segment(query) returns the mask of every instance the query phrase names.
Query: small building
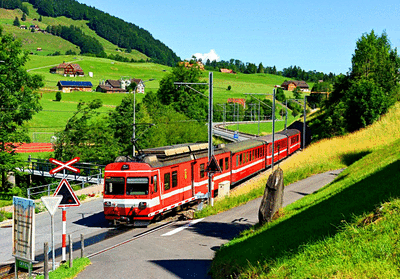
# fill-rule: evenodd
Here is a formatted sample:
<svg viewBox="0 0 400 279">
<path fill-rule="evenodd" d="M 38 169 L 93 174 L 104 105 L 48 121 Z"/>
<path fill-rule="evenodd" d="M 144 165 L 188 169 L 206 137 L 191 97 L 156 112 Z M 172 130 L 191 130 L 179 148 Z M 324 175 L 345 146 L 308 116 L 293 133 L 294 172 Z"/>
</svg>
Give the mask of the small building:
<svg viewBox="0 0 400 279">
<path fill-rule="evenodd" d="M 134 82 L 137 84 L 136 89 L 136 93 L 143 93 L 144 95 L 145 90 L 145 86 L 143 81 L 140 79 L 128 79 L 112 80 L 108 79 L 110 80 L 102 81 L 100 82 L 96 89 L 97 92 L 110 93 L 118 93 L 125 92 L 129 91 L 127 89 L 132 82 Z"/>
<path fill-rule="evenodd" d="M 280 86 L 285 90 L 292 91 L 296 88 L 298 87 L 303 92 L 308 92 L 310 91 L 309 86 L 305 81 L 300 81 L 288 80 L 290 81 L 286 81 Z"/>
<path fill-rule="evenodd" d="M 43 48 L 39 47 L 38 46 L 37 51 L 42 51 L 42 49 Z"/>
<path fill-rule="evenodd" d="M 92 83 L 89 81 L 60 81 L 57 83 L 58 89 L 64 93 L 69 93 L 75 91 L 81 91 L 88 92 L 92 91 Z"/>
<path fill-rule="evenodd" d="M 77 76 L 84 76 L 84 73 L 79 64 L 67 64 L 67 65 L 64 70 L 64 76 L 76 77 Z"/>
<path fill-rule="evenodd" d="M 237 73 L 232 70 L 233 69 L 228 69 L 222 68 L 220 70 L 221 73 L 228 73 L 235 74 Z"/>
<path fill-rule="evenodd" d="M 84 73 L 82 69 L 79 65 L 80 64 L 72 64 L 63 62 L 57 66 L 53 67 L 50 69 L 50 73 L 57 74 L 61 74 L 65 76 L 75 77 L 78 76 L 84 76 Z"/>
</svg>

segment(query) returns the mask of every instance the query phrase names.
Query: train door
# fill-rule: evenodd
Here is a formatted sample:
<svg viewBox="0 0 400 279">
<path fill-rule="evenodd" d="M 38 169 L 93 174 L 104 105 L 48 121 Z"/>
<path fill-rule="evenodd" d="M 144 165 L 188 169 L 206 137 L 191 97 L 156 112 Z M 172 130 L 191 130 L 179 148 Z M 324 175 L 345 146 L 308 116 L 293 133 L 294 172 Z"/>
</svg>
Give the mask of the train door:
<svg viewBox="0 0 400 279">
<path fill-rule="evenodd" d="M 194 170 L 194 166 L 196 163 L 197 162 L 193 162 L 190 164 L 191 182 L 192 198 L 195 194 L 195 181 Z"/>
</svg>

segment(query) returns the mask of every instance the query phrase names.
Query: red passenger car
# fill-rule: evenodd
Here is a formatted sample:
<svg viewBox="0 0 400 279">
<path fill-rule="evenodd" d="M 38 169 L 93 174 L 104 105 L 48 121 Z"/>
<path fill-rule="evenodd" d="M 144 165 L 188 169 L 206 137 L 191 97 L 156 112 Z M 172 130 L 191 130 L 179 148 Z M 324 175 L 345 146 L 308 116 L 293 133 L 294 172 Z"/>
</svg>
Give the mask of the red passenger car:
<svg viewBox="0 0 400 279">
<path fill-rule="evenodd" d="M 208 197 L 208 177 L 206 170 L 208 159 L 208 143 L 183 144 L 143 150 L 143 155 L 132 160 L 127 157 L 119 157 L 115 162 L 106 166 L 105 171 L 104 198 L 104 210 L 105 218 L 114 222 L 128 222 L 138 226 L 146 225 L 156 216 L 183 205 L 204 199 Z M 219 183 L 226 181 L 233 185 L 269 167 L 272 161 L 272 136 L 265 136 L 249 140 L 222 145 L 215 147 L 214 154 L 222 172 L 214 174 L 211 195 L 216 196 Z M 300 146 L 300 132 L 296 130 L 289 130 L 275 134 L 275 162 L 284 158 L 296 151 Z"/>
</svg>

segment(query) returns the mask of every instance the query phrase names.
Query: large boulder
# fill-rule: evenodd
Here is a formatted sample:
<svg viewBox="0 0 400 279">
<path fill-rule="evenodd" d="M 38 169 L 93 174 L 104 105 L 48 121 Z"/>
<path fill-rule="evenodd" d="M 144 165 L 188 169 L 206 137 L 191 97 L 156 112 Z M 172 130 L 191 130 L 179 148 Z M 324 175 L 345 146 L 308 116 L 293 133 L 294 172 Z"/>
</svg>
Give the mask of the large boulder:
<svg viewBox="0 0 400 279">
<path fill-rule="evenodd" d="M 264 193 L 259 210 L 259 221 L 260 225 L 264 224 L 271 221 L 275 213 L 282 207 L 283 201 L 283 190 L 284 186 L 283 179 L 283 173 L 282 169 L 278 168 L 269 176 L 264 192 Z"/>
</svg>

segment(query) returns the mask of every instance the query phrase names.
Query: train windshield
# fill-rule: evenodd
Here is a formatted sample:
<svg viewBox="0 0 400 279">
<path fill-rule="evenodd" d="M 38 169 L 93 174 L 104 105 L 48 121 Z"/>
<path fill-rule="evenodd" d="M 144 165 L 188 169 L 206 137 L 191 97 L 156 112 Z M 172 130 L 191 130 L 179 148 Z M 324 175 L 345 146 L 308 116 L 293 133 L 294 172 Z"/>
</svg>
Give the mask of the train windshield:
<svg viewBox="0 0 400 279">
<path fill-rule="evenodd" d="M 148 195 L 149 189 L 149 178 L 147 177 L 128 177 L 126 183 L 126 194 L 129 195 Z"/>
<path fill-rule="evenodd" d="M 105 186 L 105 195 L 124 195 L 124 193 L 125 179 L 122 177 L 106 177 Z"/>
</svg>

